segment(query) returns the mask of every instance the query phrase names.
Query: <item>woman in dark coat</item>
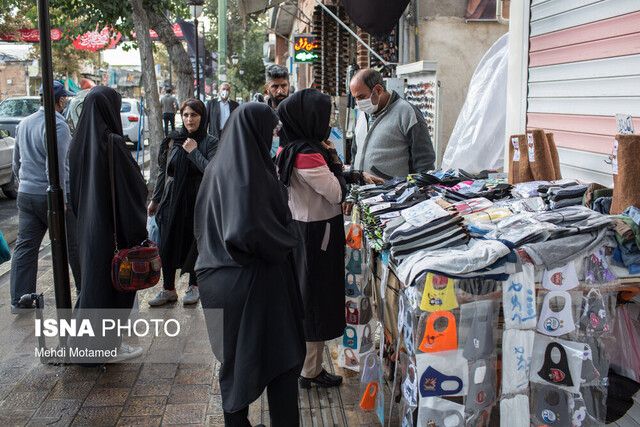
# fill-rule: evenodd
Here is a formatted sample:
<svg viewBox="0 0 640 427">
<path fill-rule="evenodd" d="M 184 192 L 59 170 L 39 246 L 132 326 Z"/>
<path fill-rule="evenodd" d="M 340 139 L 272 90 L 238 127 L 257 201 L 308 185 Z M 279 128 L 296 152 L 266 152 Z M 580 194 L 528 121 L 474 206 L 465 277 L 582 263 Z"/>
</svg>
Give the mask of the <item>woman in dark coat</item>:
<svg viewBox="0 0 640 427">
<path fill-rule="evenodd" d="M 113 157 L 115 188 L 115 205 L 118 245 L 121 250 L 140 244 L 147 238 L 146 223 L 146 205 L 147 188 L 139 168 L 124 143 L 120 112 L 121 96 L 111 88 L 99 86 L 92 89 L 84 101 L 82 112 L 69 149 L 71 206 L 77 219 L 77 234 L 83 285 L 76 306 L 76 314 L 84 318 L 90 312 L 104 317 L 107 313 L 96 309 L 121 309 L 108 315 L 126 320 L 134 303 L 136 292 L 127 293 L 117 292 L 111 281 L 111 261 L 114 255 L 115 243 L 108 152 L 109 135 L 113 137 Z M 121 341 L 116 335 L 107 335 L 104 339 L 90 341 L 88 348 L 115 348 Z M 142 353 L 142 349 L 122 345 L 117 353 L 119 358 L 134 357 Z M 100 336 L 100 329 L 95 329 Z"/>
<path fill-rule="evenodd" d="M 299 236 L 299 242 L 293 253 L 303 301 L 304 329 L 307 349 L 305 363 L 301 373 L 300 386 L 307 389 L 314 383 L 321 386 L 338 386 L 343 378 L 328 373 L 322 366 L 324 342 L 342 335 L 345 327 L 344 260 L 345 239 L 341 204 L 346 193 L 346 184 L 342 172 L 342 165 L 332 144 L 323 142 L 329 137 L 331 105 L 330 97 L 312 89 L 306 89 L 295 93 L 280 103 L 278 112 L 284 131 L 289 142 L 279 152 L 276 162 L 280 179 L 289 189 L 289 205 L 293 218 L 291 228 Z"/>
<path fill-rule="evenodd" d="M 171 301 L 176 301 L 178 297 L 175 288 L 175 272 L 180 267 L 183 273 L 190 273 L 189 286 L 183 299 L 183 304 L 193 304 L 199 301 L 199 291 L 194 268 L 197 252 L 193 231 L 194 227 L 194 211 L 195 201 L 205 168 L 214 155 L 218 145 L 218 139 L 207 133 L 206 109 L 202 101 L 191 98 L 184 101 L 180 109 L 183 125 L 181 129 L 171 132 L 162 142 L 158 158 L 159 168 L 154 193 L 148 208 L 148 216 L 156 215 L 156 220 L 160 233 L 160 254 L 163 266 L 163 289 L 148 303 L 152 306 L 159 306 Z"/>
<path fill-rule="evenodd" d="M 221 363 L 219 379 L 226 426 L 250 426 L 247 418 L 249 405 L 267 389 L 272 427 L 298 425 L 297 381 L 305 354 L 301 315 L 301 303 L 290 255 L 296 244 L 295 237 L 287 227 L 290 219 L 285 188 L 278 180 L 269 152 L 277 119 L 271 108 L 262 103 L 246 103 L 232 113 L 223 132 L 218 153 L 205 172 L 195 209 L 197 221 L 195 231 L 199 254 L 196 266 L 208 332 L 214 354 Z"/>
</svg>

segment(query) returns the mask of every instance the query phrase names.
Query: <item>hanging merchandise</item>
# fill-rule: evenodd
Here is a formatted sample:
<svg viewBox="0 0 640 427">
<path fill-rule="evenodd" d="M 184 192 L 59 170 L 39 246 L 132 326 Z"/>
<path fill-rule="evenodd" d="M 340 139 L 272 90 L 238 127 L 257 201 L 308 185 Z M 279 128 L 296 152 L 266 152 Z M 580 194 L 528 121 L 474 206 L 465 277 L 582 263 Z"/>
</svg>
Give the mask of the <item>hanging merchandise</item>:
<svg viewBox="0 0 640 427">
<path fill-rule="evenodd" d="M 406 404 L 403 404 L 403 409 L 400 413 L 405 414 L 402 417 L 401 427 L 413 427 L 414 425 L 413 418 L 414 408 Z"/>
<path fill-rule="evenodd" d="M 429 312 L 440 311 L 449 311 L 459 306 L 458 305 L 455 294 L 454 285 L 454 280 L 445 276 L 431 273 L 428 273 L 426 278 L 421 305 L 420 306 L 421 310 Z"/>
<path fill-rule="evenodd" d="M 425 399 L 420 400 L 418 419 L 418 426 L 451 427 L 461 427 L 465 426 L 464 417 L 464 406 L 448 400 L 436 397 L 430 397 Z"/>
<path fill-rule="evenodd" d="M 546 347 L 543 366 L 538 372 L 539 376 L 549 382 L 554 384 L 563 385 L 570 387 L 574 385 L 571 373 L 569 369 L 569 362 L 565 348 L 560 343 L 552 342 Z M 553 361 L 551 354 L 554 349 L 559 350 L 559 356 L 557 361 Z"/>
<path fill-rule="evenodd" d="M 362 274 L 362 254 L 360 249 L 352 249 L 348 252 L 350 252 L 350 258 L 346 266 L 346 271 L 356 274 Z"/>
<path fill-rule="evenodd" d="M 539 389 L 537 396 L 537 402 L 535 416 L 539 421 L 549 426 L 558 427 L 569 427 L 572 425 L 567 396 L 563 390 L 552 386 L 545 386 Z"/>
<path fill-rule="evenodd" d="M 453 351 L 425 354 L 417 354 L 416 359 L 419 375 L 419 389 L 421 397 L 438 396 L 463 396 L 467 395 L 468 364 L 461 354 L 461 350 L 455 350 Z"/>
<path fill-rule="evenodd" d="M 506 329 L 534 329 L 537 322 L 535 300 L 534 268 L 532 264 L 522 264 L 522 272 L 510 275 L 508 280 L 503 283 L 503 299 L 504 321 Z"/>
<path fill-rule="evenodd" d="M 345 303 L 346 309 L 346 323 L 356 325 L 358 324 L 359 320 L 358 306 L 356 301 L 348 301 Z"/>
<path fill-rule="evenodd" d="M 401 387 L 403 396 L 407 402 L 410 406 L 417 406 L 418 382 L 417 372 L 415 365 L 410 361 L 407 370 L 406 377 Z"/>
<path fill-rule="evenodd" d="M 478 411 L 474 413 L 467 419 L 466 424 L 467 427 L 490 427 L 491 406 L 484 409 Z"/>
<path fill-rule="evenodd" d="M 403 293 L 402 292 L 398 299 L 398 308 L 397 325 L 398 333 L 402 333 L 403 331 L 405 312 L 405 297 Z"/>
<path fill-rule="evenodd" d="M 534 345 L 531 368 L 531 381 L 547 385 L 554 385 L 572 393 L 578 393 L 580 386 L 580 376 L 583 363 L 584 347 L 584 343 L 580 343 L 552 338 L 537 334 Z"/>
<path fill-rule="evenodd" d="M 361 379 L 361 383 L 369 383 L 373 382 L 377 380 L 379 375 L 379 367 L 378 356 L 373 352 L 366 355 L 364 359 L 363 364 Z"/>
<path fill-rule="evenodd" d="M 457 349 L 457 332 L 455 319 L 452 313 L 447 311 L 437 311 L 428 315 L 425 327 L 424 337 L 419 348 L 422 352 L 429 353 L 453 350 Z M 434 324 L 438 319 L 446 319 L 446 327 L 440 331 L 436 331 Z"/>
<path fill-rule="evenodd" d="M 475 303 L 475 311 L 469 334 L 464 347 L 463 356 L 468 360 L 486 359 L 492 354 L 495 346 L 493 337 L 494 319 L 494 312 L 493 301 L 488 300 Z"/>
<path fill-rule="evenodd" d="M 492 368 L 487 360 L 477 360 L 471 364 L 469 371 L 469 389 L 465 404 L 466 411 L 470 413 L 479 413 L 483 409 L 493 404 L 496 398 L 495 370 Z"/>
<path fill-rule="evenodd" d="M 584 297 L 582 314 L 579 322 L 580 328 L 589 333 L 604 332 L 608 332 L 610 329 L 609 321 L 606 307 L 603 296 L 599 290 L 594 288 L 590 290 L 586 297 Z"/>
<path fill-rule="evenodd" d="M 372 290 L 371 281 L 366 279 L 365 279 L 363 283 L 362 284 L 362 295 L 367 297 L 371 297 L 372 295 Z"/>
<path fill-rule="evenodd" d="M 367 352 L 373 348 L 373 337 L 370 324 L 366 324 L 361 335 L 362 337 L 360 347 L 360 353 L 362 354 Z"/>
<path fill-rule="evenodd" d="M 348 234 L 346 238 L 346 243 L 350 248 L 355 249 L 361 249 L 362 243 L 362 231 L 360 226 L 356 224 L 352 224 Z"/>
<path fill-rule="evenodd" d="M 583 355 L 583 362 L 581 372 L 581 383 L 589 383 L 596 380 L 601 376 L 594 364 L 592 351 L 590 345 L 585 343 L 584 345 L 585 349 Z"/>
<path fill-rule="evenodd" d="M 571 303 L 571 294 L 564 291 L 550 291 L 545 297 L 542 304 L 537 330 L 544 334 L 552 336 L 561 336 L 573 332 L 575 328 Z M 563 300 L 563 308 L 559 311 L 553 311 L 551 307 L 551 299 L 555 297 Z"/>
<path fill-rule="evenodd" d="M 353 273 L 350 272 L 345 275 L 345 296 L 354 298 L 360 296 L 360 291 L 357 284 L 356 277 L 357 276 Z"/>
<path fill-rule="evenodd" d="M 347 367 L 352 368 L 358 368 L 359 366 L 359 361 L 354 352 L 353 349 L 347 348 L 344 349 L 345 364 Z"/>
<path fill-rule="evenodd" d="M 530 427 L 530 416 L 529 399 L 527 395 L 521 395 L 523 394 L 508 399 L 504 398 L 500 400 L 500 427 Z"/>
<path fill-rule="evenodd" d="M 610 268 L 605 256 L 605 248 L 602 248 L 585 258 L 585 283 L 590 284 L 601 284 L 613 281 L 618 277 L 615 274 L 611 272 Z"/>
<path fill-rule="evenodd" d="M 360 406 L 363 410 L 371 410 L 375 409 L 376 404 L 375 403 L 375 397 L 377 393 L 378 387 L 378 382 L 370 382 L 367 386 L 364 393 L 361 401 Z"/>
<path fill-rule="evenodd" d="M 372 319 L 373 315 L 370 299 L 367 297 L 360 298 L 360 303 L 359 322 L 361 325 L 368 324 L 371 319 Z"/>
<path fill-rule="evenodd" d="M 578 286 L 579 282 L 576 271 L 575 266 L 573 262 L 569 262 L 568 264 L 558 268 L 544 271 L 542 284 L 544 288 L 554 291 L 557 290 L 568 291 Z"/>
<path fill-rule="evenodd" d="M 403 336 L 403 340 L 405 348 L 408 354 L 412 356 L 415 355 L 414 330 L 414 321 L 415 317 L 412 309 L 410 305 L 405 305 L 404 321 Z"/>
<path fill-rule="evenodd" d="M 508 329 L 504 331 L 502 343 L 502 395 L 521 392 L 526 391 L 528 387 L 535 331 L 527 330 Z"/>
<path fill-rule="evenodd" d="M 357 333 L 355 328 L 351 326 L 346 326 L 345 329 L 343 336 L 343 346 L 347 348 L 356 349 L 357 349 Z"/>
</svg>

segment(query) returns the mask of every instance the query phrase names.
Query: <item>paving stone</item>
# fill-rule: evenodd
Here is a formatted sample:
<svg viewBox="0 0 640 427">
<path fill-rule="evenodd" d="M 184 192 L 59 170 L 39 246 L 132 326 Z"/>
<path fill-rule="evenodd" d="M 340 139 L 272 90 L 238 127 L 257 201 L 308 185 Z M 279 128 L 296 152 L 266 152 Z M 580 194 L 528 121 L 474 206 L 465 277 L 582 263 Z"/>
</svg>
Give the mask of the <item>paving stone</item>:
<svg viewBox="0 0 640 427">
<path fill-rule="evenodd" d="M 168 396 L 171 390 L 171 386 L 173 382 L 173 379 L 157 378 L 159 379 L 138 379 L 136 382 L 132 392 L 132 396 Z"/>
<path fill-rule="evenodd" d="M 172 404 L 177 403 L 207 403 L 209 398 L 210 390 L 210 386 L 203 384 L 201 385 L 175 385 L 171 388 L 168 403 Z"/>
<path fill-rule="evenodd" d="M 131 426 L 135 426 L 156 427 L 161 425 L 162 418 L 160 415 L 155 417 L 121 417 L 118 421 L 117 427 Z"/>
<path fill-rule="evenodd" d="M 32 410 L 6 410 L 0 409 L 0 425 L 5 426 L 12 426 L 25 425 L 36 411 Z"/>
<path fill-rule="evenodd" d="M 202 362 L 181 362 L 178 366 L 178 370 L 180 371 L 190 369 L 196 369 L 209 370 L 213 371 L 213 368 L 214 362 L 210 360 Z"/>
<path fill-rule="evenodd" d="M 179 385 L 194 384 L 212 384 L 213 378 L 213 369 L 189 369 L 187 370 L 179 370 L 175 378 L 174 383 Z"/>
<path fill-rule="evenodd" d="M 210 394 L 209 399 L 207 407 L 207 414 L 216 415 L 223 415 L 222 402 L 222 400 L 221 395 Z"/>
<path fill-rule="evenodd" d="M 121 406 L 125 404 L 130 392 L 130 388 L 94 388 L 90 393 L 84 402 L 84 406 Z"/>
<path fill-rule="evenodd" d="M 49 393 L 45 391 L 34 392 L 33 390 L 29 392 L 12 392 L 3 402 L 0 406 L 0 410 L 12 409 L 27 410 L 36 410 Z"/>
<path fill-rule="evenodd" d="M 145 363 L 142 367 L 138 378 L 148 379 L 167 378 L 174 378 L 178 367 L 178 363 Z"/>
<path fill-rule="evenodd" d="M 136 372 L 140 370 L 142 366 L 142 362 L 137 362 L 133 361 L 131 362 L 123 363 L 119 363 L 109 364 L 105 365 L 106 371 L 107 372 L 137 371 Z M 132 360 L 137 360 L 136 358 Z"/>
<path fill-rule="evenodd" d="M 17 383 L 27 374 L 28 370 L 18 367 L 13 368 L 9 368 L 0 370 L 0 384 L 5 384 L 7 383 L 15 385 Z"/>
<path fill-rule="evenodd" d="M 53 389 L 58 381 L 61 377 L 61 373 L 39 371 L 35 372 L 31 371 L 27 376 L 23 377 L 19 384 L 15 387 L 14 391 L 18 392 L 27 391 L 32 391 L 49 390 Z"/>
<path fill-rule="evenodd" d="M 11 392 L 15 386 L 15 384 L 0 384 L 0 402 L 6 399 Z"/>
<path fill-rule="evenodd" d="M 61 380 L 64 382 L 78 382 L 93 381 L 97 380 L 101 373 L 105 370 L 101 367 L 86 368 L 77 366 L 68 366 L 62 375 Z"/>
<path fill-rule="evenodd" d="M 34 418 L 71 418 L 76 415 L 83 403 L 82 399 L 46 399 L 35 413 Z"/>
<path fill-rule="evenodd" d="M 162 425 L 177 425 L 201 423 L 205 422 L 206 407 L 207 407 L 206 403 L 191 403 L 187 404 L 169 404 L 166 406 L 166 410 L 164 414 Z"/>
<path fill-rule="evenodd" d="M 87 397 L 94 386 L 96 382 L 92 381 L 72 382 L 66 382 L 60 379 L 50 394 L 48 398 L 74 398 L 83 399 Z"/>
<path fill-rule="evenodd" d="M 137 375 L 137 371 L 126 371 L 124 372 L 112 371 L 103 373 L 98 380 L 97 386 L 114 388 L 125 387 L 131 387 L 134 385 Z"/>
<path fill-rule="evenodd" d="M 126 403 L 122 412 L 122 416 L 145 416 L 162 415 L 165 409 L 167 398 L 158 396 L 148 397 L 131 397 Z"/>
<path fill-rule="evenodd" d="M 64 427 L 71 426 L 74 420 L 73 418 L 65 418 L 58 417 L 54 418 L 33 418 L 25 425 L 28 427 L 39 427 L 43 426 L 50 427 Z"/>
<path fill-rule="evenodd" d="M 223 426 L 224 424 L 224 417 L 221 412 L 221 414 L 209 415 L 206 416 L 205 425 L 208 427 L 216 427 Z"/>
<path fill-rule="evenodd" d="M 82 407 L 74 419 L 73 426 L 112 426 L 116 424 L 119 416 L 123 408 L 120 406 L 112 406 L 110 407 Z"/>
</svg>

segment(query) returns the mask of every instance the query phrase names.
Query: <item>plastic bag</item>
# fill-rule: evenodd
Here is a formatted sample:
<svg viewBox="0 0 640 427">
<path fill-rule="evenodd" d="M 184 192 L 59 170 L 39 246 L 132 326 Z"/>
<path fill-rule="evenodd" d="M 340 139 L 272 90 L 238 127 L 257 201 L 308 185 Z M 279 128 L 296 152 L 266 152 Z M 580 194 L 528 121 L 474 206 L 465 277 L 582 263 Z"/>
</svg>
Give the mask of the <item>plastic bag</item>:
<svg viewBox="0 0 640 427">
<path fill-rule="evenodd" d="M 147 218 L 147 223 L 146 227 L 148 232 L 148 236 L 150 240 L 154 242 L 159 250 L 161 246 L 161 241 L 160 231 L 158 226 L 156 222 L 156 215 Z"/>
<path fill-rule="evenodd" d="M 610 353 L 610 358 L 612 369 L 621 375 L 623 375 L 635 381 L 639 381 L 640 365 L 640 339 L 635 329 L 627 307 L 623 305 L 617 308 L 615 323 L 613 334 L 616 341 L 616 345 L 608 346 Z"/>
</svg>

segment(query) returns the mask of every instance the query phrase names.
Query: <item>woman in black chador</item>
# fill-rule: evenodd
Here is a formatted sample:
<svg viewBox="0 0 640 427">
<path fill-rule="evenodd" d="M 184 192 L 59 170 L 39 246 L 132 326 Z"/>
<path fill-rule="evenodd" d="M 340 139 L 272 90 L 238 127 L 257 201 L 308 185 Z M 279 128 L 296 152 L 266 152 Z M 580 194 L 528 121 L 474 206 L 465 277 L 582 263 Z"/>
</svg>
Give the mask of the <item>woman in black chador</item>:
<svg viewBox="0 0 640 427">
<path fill-rule="evenodd" d="M 159 167 L 154 193 L 148 208 L 148 216 L 156 215 L 156 220 L 160 233 L 160 253 L 163 270 L 163 289 L 148 303 L 152 306 L 159 306 L 171 301 L 176 301 L 178 297 L 175 288 L 175 272 L 180 267 L 183 273 L 190 273 L 188 289 L 183 299 L 183 304 L 193 304 L 199 301 L 199 291 L 193 267 L 197 256 L 197 251 L 193 232 L 194 226 L 194 205 L 205 168 L 214 155 L 218 144 L 218 139 L 208 134 L 205 107 L 201 100 L 190 98 L 183 102 L 180 111 L 183 123 L 182 128 L 172 132 L 163 140 L 158 157 Z"/>
<path fill-rule="evenodd" d="M 111 261 L 114 255 L 114 229 L 108 154 L 109 135 L 113 137 L 113 159 L 114 169 L 117 234 L 119 249 L 125 249 L 140 244 L 147 238 L 146 223 L 146 207 L 147 188 L 139 168 L 124 143 L 120 112 L 121 96 L 111 88 L 100 86 L 92 89 L 84 101 L 82 112 L 69 149 L 71 206 L 77 218 L 77 234 L 83 285 L 75 309 L 84 309 L 79 316 L 84 317 L 90 313 L 97 316 L 126 319 L 133 305 L 136 293 L 120 293 L 114 288 L 111 278 Z M 88 344 L 93 348 L 112 348 L 120 344 L 120 339 L 114 335 L 108 335 L 101 339 L 97 338 Z M 139 356 L 143 349 L 122 345 L 118 352 L 118 359 Z M 121 309 L 116 313 L 94 309 Z M 96 335 L 101 336 L 100 329 L 95 329 Z"/>
<path fill-rule="evenodd" d="M 269 152 L 277 119 L 271 108 L 262 103 L 250 103 L 239 106 L 231 115 L 223 132 L 218 153 L 205 172 L 195 209 L 197 219 L 195 230 L 199 255 L 196 266 L 209 337 L 215 356 L 222 362 L 219 375 L 225 421 L 226 426 L 250 426 L 247 418 L 249 405 L 267 388 L 271 421 L 273 427 L 298 425 L 297 380 L 305 356 L 304 337 L 301 322 L 301 303 L 290 255 L 297 241 L 287 227 L 290 220 L 286 190 L 278 180 Z"/>
</svg>

